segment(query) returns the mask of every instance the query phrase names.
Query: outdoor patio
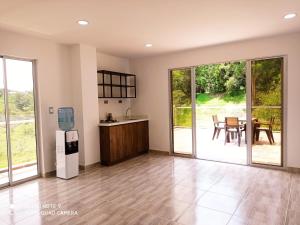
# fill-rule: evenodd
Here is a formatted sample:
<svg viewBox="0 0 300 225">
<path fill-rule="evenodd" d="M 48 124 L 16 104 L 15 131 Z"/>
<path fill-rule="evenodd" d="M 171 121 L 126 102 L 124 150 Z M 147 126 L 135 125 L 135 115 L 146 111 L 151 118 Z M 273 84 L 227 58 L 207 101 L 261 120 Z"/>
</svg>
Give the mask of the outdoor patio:
<svg viewBox="0 0 300 225">
<path fill-rule="evenodd" d="M 212 140 L 213 129 L 197 127 L 196 133 L 197 137 L 197 152 L 196 157 L 201 159 L 205 159 L 226 162 L 241 164 L 247 164 L 247 154 L 245 140 L 245 134 L 243 133 L 240 146 L 238 146 L 237 139 L 232 140 L 230 143 L 223 144 L 225 143 L 225 136 L 224 131 L 221 131 L 219 138 Z M 270 145 L 265 133 L 261 133 L 259 141 L 255 143 L 252 147 L 252 154 L 254 163 L 259 163 L 276 165 L 280 165 L 281 161 L 281 146 L 280 142 L 281 138 L 281 133 L 274 133 L 275 144 Z M 192 133 L 191 129 L 187 128 L 174 128 L 174 151 L 178 153 L 190 154 L 192 149 Z"/>
</svg>

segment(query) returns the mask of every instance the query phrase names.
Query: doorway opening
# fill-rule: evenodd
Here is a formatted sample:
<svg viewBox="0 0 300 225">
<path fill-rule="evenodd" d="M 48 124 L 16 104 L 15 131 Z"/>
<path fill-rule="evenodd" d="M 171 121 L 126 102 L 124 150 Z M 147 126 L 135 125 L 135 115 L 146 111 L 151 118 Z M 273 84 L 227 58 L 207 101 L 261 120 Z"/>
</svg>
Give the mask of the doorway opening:
<svg viewBox="0 0 300 225">
<path fill-rule="evenodd" d="M 34 61 L 22 60 L 4 57 L 0 57 L 0 186 L 4 186 L 11 185 L 28 179 L 38 175 L 37 141 L 36 134 L 36 119 L 35 101 L 33 76 L 34 72 Z"/>
<path fill-rule="evenodd" d="M 195 68 L 196 98 L 196 128 L 197 142 L 196 157 L 198 158 L 226 162 L 241 164 L 247 164 L 247 154 L 245 129 L 246 119 L 246 61 L 239 61 L 237 62 L 232 62 L 206 65 L 202 65 Z M 226 120 L 230 117 L 233 123 L 226 129 Z"/>
</svg>

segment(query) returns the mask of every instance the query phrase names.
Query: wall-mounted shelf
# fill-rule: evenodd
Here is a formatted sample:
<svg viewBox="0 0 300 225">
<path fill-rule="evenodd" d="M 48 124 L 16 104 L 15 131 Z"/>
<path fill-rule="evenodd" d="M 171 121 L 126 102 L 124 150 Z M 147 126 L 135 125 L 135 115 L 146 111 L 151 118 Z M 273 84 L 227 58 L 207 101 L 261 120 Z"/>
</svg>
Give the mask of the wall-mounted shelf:
<svg viewBox="0 0 300 225">
<path fill-rule="evenodd" d="M 99 70 L 97 71 L 98 81 L 98 98 L 136 98 L 136 75 L 111 71 L 103 70 Z"/>
</svg>

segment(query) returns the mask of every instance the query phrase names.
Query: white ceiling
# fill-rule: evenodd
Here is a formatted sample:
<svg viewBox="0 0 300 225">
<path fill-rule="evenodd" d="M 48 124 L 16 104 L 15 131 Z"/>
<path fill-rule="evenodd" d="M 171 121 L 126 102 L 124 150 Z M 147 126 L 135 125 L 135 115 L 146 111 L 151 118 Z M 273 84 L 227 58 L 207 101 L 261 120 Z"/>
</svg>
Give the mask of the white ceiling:
<svg viewBox="0 0 300 225">
<path fill-rule="evenodd" d="M 166 0 L 35 0 L 0 0 L 0 28 L 42 36 L 64 43 L 83 43 L 96 46 L 99 51 L 123 57 L 134 58 L 211 45 L 284 33 L 300 31 L 300 0 Z M 292 20 L 284 20 L 283 16 L 290 12 L 297 12 L 299 16 Z M 89 26 L 81 27 L 75 22 L 83 18 L 90 22 Z M 145 48 L 144 43 L 153 43 L 153 48 Z"/>
</svg>

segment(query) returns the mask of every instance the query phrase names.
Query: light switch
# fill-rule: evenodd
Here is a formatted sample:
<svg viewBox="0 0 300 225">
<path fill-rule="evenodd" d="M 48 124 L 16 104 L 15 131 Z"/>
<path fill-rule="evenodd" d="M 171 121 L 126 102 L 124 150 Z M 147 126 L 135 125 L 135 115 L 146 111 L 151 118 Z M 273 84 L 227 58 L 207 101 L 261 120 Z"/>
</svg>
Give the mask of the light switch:
<svg viewBox="0 0 300 225">
<path fill-rule="evenodd" d="M 48 110 L 49 110 L 49 114 L 54 114 L 54 107 L 50 106 Z"/>
</svg>

